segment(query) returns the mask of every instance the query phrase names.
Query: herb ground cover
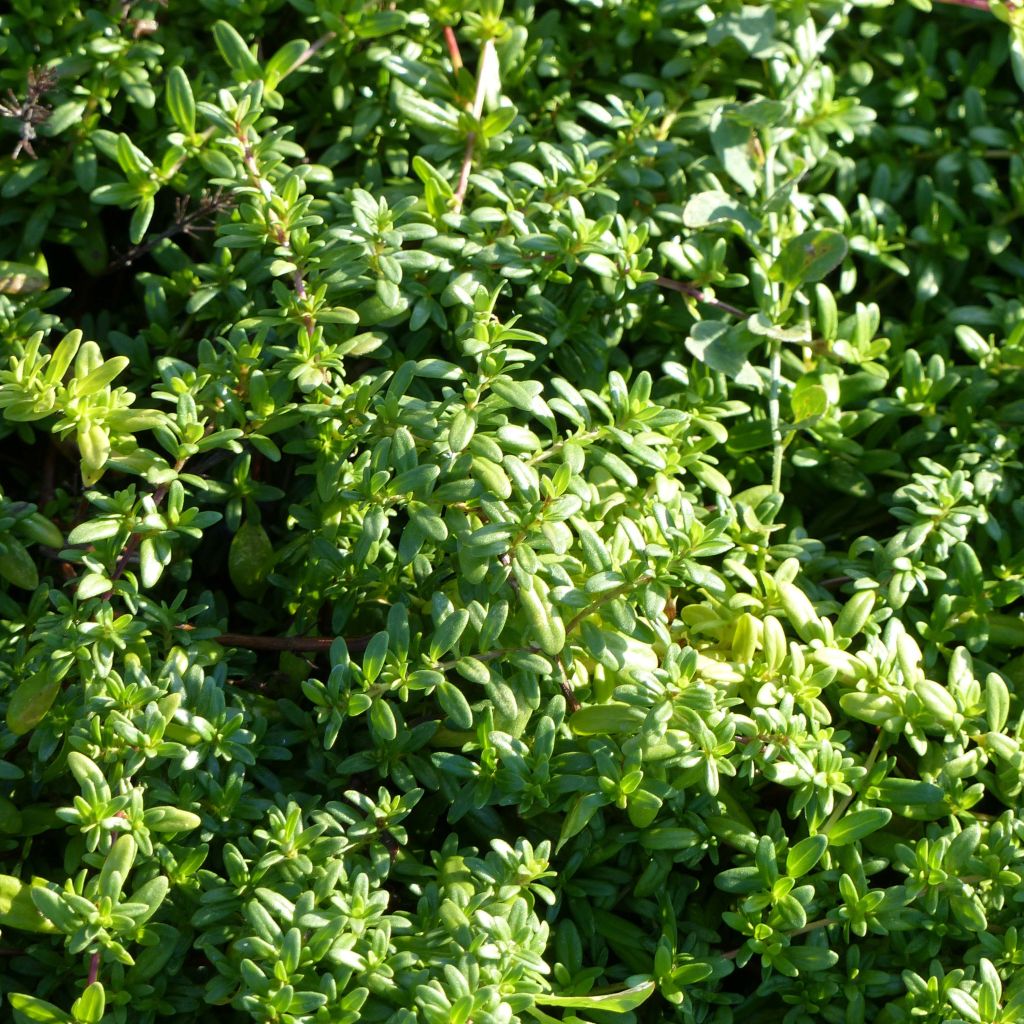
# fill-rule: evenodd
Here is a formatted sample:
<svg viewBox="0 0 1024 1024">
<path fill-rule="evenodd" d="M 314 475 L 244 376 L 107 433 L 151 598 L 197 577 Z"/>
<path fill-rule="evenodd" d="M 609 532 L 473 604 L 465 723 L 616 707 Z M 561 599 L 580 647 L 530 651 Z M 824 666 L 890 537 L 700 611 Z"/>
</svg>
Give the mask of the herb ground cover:
<svg viewBox="0 0 1024 1024">
<path fill-rule="evenodd" d="M 364 0 L 9 0 L 0 21 L 0 988 L 16 1024 L 660 1023 L 1024 1022 L 1024 465 L 1024 13 L 1000 2 L 601 0 L 368 3 Z"/>
</svg>

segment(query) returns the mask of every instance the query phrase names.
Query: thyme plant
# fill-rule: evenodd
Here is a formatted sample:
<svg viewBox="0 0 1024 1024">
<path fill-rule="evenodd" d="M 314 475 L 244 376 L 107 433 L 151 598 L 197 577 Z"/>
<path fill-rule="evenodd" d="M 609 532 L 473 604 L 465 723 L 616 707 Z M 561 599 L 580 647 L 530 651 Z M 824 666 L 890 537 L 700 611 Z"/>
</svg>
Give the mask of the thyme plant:
<svg viewBox="0 0 1024 1024">
<path fill-rule="evenodd" d="M 1024 303 L 1024 13 L 1015 3 L 864 0 L 469 0 L 99 0 L 9 0 L 0 22 L 0 990 L 17 1024 L 343 1024 L 1024 1022 Z"/>
</svg>

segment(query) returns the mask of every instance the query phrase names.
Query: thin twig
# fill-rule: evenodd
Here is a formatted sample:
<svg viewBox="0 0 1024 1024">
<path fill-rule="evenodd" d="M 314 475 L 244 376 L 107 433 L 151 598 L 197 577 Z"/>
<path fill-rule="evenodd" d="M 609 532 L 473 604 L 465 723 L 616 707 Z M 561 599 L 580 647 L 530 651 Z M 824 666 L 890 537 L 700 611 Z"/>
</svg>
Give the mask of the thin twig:
<svg viewBox="0 0 1024 1024">
<path fill-rule="evenodd" d="M 236 633 L 223 633 L 214 639 L 222 646 L 261 651 L 290 652 L 320 652 L 329 650 L 336 638 L 328 637 L 266 636 L 248 635 Z M 365 650 L 374 634 L 369 634 L 344 638 L 346 646 L 350 652 L 360 652 Z"/>
<path fill-rule="evenodd" d="M 163 240 L 175 237 L 181 233 L 192 238 L 199 232 L 213 230 L 212 225 L 201 223 L 234 206 L 234 199 L 221 190 L 211 193 L 203 192 L 197 207 L 189 209 L 190 201 L 188 196 L 181 196 L 176 201 L 174 221 L 167 229 L 132 247 L 116 259 L 103 272 L 104 276 L 128 266 L 151 251 Z"/>
<path fill-rule="evenodd" d="M 736 307 L 706 295 L 700 288 L 694 285 L 662 276 L 660 276 L 654 281 L 658 286 L 687 295 L 702 303 L 721 310 L 734 316 L 743 317 L 748 315 Z"/>
<path fill-rule="evenodd" d="M 468 181 L 471 169 L 476 137 L 476 132 L 471 130 L 468 134 L 456 190 L 454 196 L 454 211 L 460 213 L 468 187 Z"/>
<path fill-rule="evenodd" d="M 322 47 L 335 38 L 336 34 L 334 31 L 329 31 L 315 41 L 303 50 L 292 64 L 284 73 L 281 77 L 281 79 L 285 78 L 304 64 L 316 54 Z"/>
<path fill-rule="evenodd" d="M 23 150 L 35 160 L 36 156 L 32 143 L 38 137 L 35 128 L 46 121 L 52 111 L 52 107 L 43 99 L 45 94 L 55 89 L 58 81 L 58 74 L 52 68 L 31 69 L 27 73 L 27 90 L 25 100 L 20 100 L 11 89 L 7 91 L 7 101 L 0 101 L 0 115 L 20 121 L 19 140 L 14 149 L 12 155 L 15 160 Z"/>
<path fill-rule="evenodd" d="M 825 589 L 837 589 L 843 585 L 853 581 L 852 577 L 844 575 L 825 579 L 820 581 L 818 585 Z"/>
<path fill-rule="evenodd" d="M 936 0 L 936 2 L 947 5 L 964 7 L 975 10 L 990 12 L 989 0 Z"/>
</svg>

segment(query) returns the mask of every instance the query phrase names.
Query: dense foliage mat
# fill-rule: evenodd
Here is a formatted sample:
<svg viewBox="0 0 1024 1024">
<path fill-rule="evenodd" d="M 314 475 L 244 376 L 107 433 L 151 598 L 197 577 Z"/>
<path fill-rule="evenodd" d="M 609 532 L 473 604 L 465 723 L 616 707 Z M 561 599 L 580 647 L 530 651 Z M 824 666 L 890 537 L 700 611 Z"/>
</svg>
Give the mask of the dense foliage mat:
<svg viewBox="0 0 1024 1024">
<path fill-rule="evenodd" d="M 509 1022 L 1011 1022 L 1024 1020 L 1024 465 L 1024 107 L 1024 14 L 1011 4 L 810 0 L 577 0 L 564 3 L 328 0 L 8 0 L 0 17 L 0 714 L 0 989 L 17 1024 L 195 1022 L 502 1024 Z"/>
</svg>

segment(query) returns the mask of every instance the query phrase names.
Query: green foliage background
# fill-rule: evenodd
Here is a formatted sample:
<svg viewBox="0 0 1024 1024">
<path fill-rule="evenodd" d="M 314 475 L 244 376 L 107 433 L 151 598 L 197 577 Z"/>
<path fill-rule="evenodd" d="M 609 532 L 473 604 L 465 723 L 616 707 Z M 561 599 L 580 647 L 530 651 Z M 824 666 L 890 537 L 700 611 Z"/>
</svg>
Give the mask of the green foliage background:
<svg viewBox="0 0 1024 1024">
<path fill-rule="evenodd" d="M 376 4 L 358 0 L 10 0 L 0 18 L 0 349 L 0 986 L 17 1022 L 504 1023 L 515 1021 L 1011 1022 L 1024 1020 L 1023 476 L 1024 354 L 1024 15 L 1009 5 L 783 0 L 762 7 L 725 0 Z"/>
</svg>

